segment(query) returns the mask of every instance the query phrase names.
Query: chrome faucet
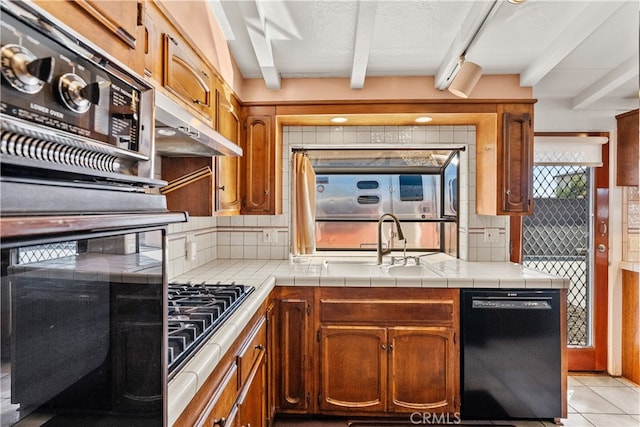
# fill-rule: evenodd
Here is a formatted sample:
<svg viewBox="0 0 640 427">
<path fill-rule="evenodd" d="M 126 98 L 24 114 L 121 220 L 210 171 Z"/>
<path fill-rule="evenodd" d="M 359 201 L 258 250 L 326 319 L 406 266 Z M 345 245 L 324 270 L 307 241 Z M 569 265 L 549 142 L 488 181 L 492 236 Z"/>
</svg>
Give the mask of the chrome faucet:
<svg viewBox="0 0 640 427">
<path fill-rule="evenodd" d="M 397 229 L 397 238 L 400 240 L 404 240 L 406 249 L 406 239 L 403 233 L 400 222 L 396 216 L 390 213 L 385 213 L 380 217 L 378 221 L 377 252 L 377 264 L 380 265 L 382 264 L 382 256 L 391 253 L 391 248 L 383 249 L 382 244 L 382 224 L 387 217 L 391 218 L 395 222 Z"/>
</svg>

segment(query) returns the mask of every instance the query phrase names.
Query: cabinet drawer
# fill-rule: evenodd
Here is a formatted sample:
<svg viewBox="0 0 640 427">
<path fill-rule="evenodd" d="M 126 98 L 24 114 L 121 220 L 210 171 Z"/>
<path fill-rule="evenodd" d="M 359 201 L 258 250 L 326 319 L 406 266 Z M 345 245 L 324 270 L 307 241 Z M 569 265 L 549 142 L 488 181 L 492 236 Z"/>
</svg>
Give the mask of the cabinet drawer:
<svg viewBox="0 0 640 427">
<path fill-rule="evenodd" d="M 454 324 L 454 300 L 428 299 L 402 300 L 372 300 L 322 299 L 320 303 L 320 322 L 331 322 L 376 323 L 415 324 L 446 325 Z"/>
<path fill-rule="evenodd" d="M 233 364 L 226 373 L 221 383 L 204 412 L 205 414 L 197 425 L 199 427 L 219 427 L 223 425 L 230 425 L 229 422 L 235 412 L 235 402 L 237 397 L 238 387 L 237 376 L 238 370 L 236 364 Z"/>
<path fill-rule="evenodd" d="M 265 353 L 266 347 L 266 322 L 264 317 L 261 317 L 250 333 L 245 345 L 242 346 L 237 356 L 238 376 L 239 382 L 238 387 L 242 388 L 244 385 L 254 364 L 261 354 Z"/>
</svg>

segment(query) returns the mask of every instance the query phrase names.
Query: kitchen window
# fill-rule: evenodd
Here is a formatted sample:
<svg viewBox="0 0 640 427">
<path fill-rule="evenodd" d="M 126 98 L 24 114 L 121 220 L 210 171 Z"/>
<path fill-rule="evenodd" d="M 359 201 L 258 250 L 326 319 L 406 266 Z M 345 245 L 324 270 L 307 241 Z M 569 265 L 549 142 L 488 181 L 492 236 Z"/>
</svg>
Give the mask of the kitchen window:
<svg viewBox="0 0 640 427">
<path fill-rule="evenodd" d="M 409 251 L 434 251 L 451 253 L 457 255 L 457 237 L 458 149 L 354 150 L 326 149 L 304 150 L 310 160 L 315 174 L 315 204 L 314 235 L 316 251 L 354 250 L 361 251 L 376 251 L 378 219 L 385 213 L 392 213 L 400 219 Z M 395 227 L 390 221 L 383 224 L 383 247 L 403 249 L 403 242 L 397 240 Z"/>
</svg>

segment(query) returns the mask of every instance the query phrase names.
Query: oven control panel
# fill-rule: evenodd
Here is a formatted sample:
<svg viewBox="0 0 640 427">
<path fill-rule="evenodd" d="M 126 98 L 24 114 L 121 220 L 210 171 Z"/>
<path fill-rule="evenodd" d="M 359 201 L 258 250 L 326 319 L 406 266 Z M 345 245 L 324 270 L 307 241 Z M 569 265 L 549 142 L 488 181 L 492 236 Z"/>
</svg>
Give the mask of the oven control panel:
<svg viewBox="0 0 640 427">
<path fill-rule="evenodd" d="M 17 18 L 3 11 L 3 17 L 0 23 L 2 44 L 1 49 L 1 114 L 43 128 L 102 143 L 126 151 L 135 156 L 150 156 L 140 145 L 141 116 L 141 95 L 145 88 L 135 87 L 107 68 L 108 61 L 83 46 L 46 22 L 38 19 L 28 20 Z M 103 63 L 96 62 L 95 58 L 103 59 Z"/>
</svg>

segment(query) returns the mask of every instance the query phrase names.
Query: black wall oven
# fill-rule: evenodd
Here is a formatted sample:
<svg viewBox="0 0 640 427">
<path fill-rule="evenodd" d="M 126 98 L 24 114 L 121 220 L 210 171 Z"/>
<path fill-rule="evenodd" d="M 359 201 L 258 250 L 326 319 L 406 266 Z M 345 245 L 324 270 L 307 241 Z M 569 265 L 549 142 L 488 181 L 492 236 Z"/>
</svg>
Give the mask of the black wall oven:
<svg viewBox="0 0 640 427">
<path fill-rule="evenodd" d="M 70 426 L 163 426 L 166 418 L 166 288 L 165 266 L 166 252 L 166 223 L 185 219 L 178 214 L 161 214 L 136 217 L 104 215 L 2 218 L 2 271 L 0 287 L 1 335 L 1 387 L 3 391 L 0 418 L 2 426 L 23 425 Z M 45 229 L 46 235 L 33 233 Z"/>
<path fill-rule="evenodd" d="M 0 355 L 0 426 L 166 426 L 167 354 L 167 234 L 169 224 L 186 221 L 186 214 L 167 211 L 165 198 L 157 189 L 167 183 L 154 177 L 154 89 L 135 74 L 28 1 L 0 0 L 1 11 L 0 176 Z"/>
</svg>

